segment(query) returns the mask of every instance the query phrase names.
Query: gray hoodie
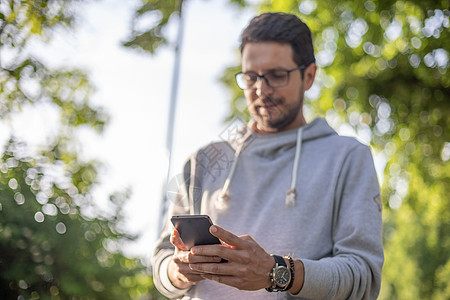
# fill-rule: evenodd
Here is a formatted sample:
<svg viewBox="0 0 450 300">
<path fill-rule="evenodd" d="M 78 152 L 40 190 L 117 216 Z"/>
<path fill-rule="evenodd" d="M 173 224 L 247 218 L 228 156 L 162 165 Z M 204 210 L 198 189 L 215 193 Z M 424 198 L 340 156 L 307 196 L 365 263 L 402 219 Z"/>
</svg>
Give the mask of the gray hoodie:
<svg viewBox="0 0 450 300">
<path fill-rule="evenodd" d="M 300 142 L 296 141 L 300 130 L 294 130 L 271 135 L 261 136 L 245 129 L 236 140 L 211 144 L 201 149 L 190 158 L 184 168 L 185 183 L 172 203 L 163 232 L 153 257 L 153 264 L 155 285 L 162 293 L 171 298 L 196 299 L 286 299 L 294 298 L 317 299 L 376 299 L 380 288 L 383 261 L 381 207 L 379 188 L 371 153 L 369 148 L 352 138 L 339 136 L 323 119 L 316 119 L 300 131 Z M 173 253 L 169 238 L 172 227 L 169 220 L 172 215 L 192 213 L 208 214 L 215 223 L 237 234 L 249 234 L 270 253 L 292 256 L 302 260 L 305 268 L 305 279 L 303 287 L 298 296 L 287 293 L 270 293 L 263 290 L 248 292 L 205 280 L 187 290 L 179 290 L 173 286 L 167 276 L 167 265 Z M 296 192 L 295 203 L 287 204 L 286 194 L 293 186 Z"/>
</svg>

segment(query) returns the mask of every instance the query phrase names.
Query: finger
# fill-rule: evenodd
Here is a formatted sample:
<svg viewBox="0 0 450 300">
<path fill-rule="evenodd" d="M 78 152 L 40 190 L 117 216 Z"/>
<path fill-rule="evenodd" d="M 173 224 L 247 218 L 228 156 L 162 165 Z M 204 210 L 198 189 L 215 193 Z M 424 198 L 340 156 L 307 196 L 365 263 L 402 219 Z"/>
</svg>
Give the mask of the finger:
<svg viewBox="0 0 450 300">
<path fill-rule="evenodd" d="M 197 284 L 201 281 L 205 279 L 205 278 L 202 277 L 202 275 L 196 275 L 190 274 L 187 276 L 185 276 L 186 280 L 189 280 L 187 281 L 193 284 Z"/>
<path fill-rule="evenodd" d="M 177 268 L 178 272 L 187 278 L 189 278 L 191 281 L 194 276 L 199 276 L 205 273 L 203 273 L 203 272 L 191 269 L 189 264 L 179 264 L 181 265 L 177 265 Z M 195 279 L 198 280 L 198 279 L 199 278 Z"/>
<path fill-rule="evenodd" d="M 218 256 L 197 255 L 189 251 L 177 251 L 173 256 L 174 261 L 177 263 L 186 263 L 184 264 L 193 263 L 215 263 L 220 262 L 222 258 Z"/>
<path fill-rule="evenodd" d="M 207 263 L 203 264 L 189 264 L 189 266 L 190 270 L 191 270 L 197 274 L 201 273 L 205 274 L 226 275 L 232 275 L 236 273 L 240 273 L 238 269 L 236 269 L 236 265 L 228 263 Z"/>
<path fill-rule="evenodd" d="M 223 258 L 228 260 L 228 259 L 234 255 L 231 253 L 236 251 L 229 247 L 217 244 L 214 245 L 203 245 L 195 246 L 191 249 L 191 253 L 192 253 L 196 256 L 200 257 L 204 256 L 213 257 L 218 257 Z"/>
<path fill-rule="evenodd" d="M 179 251 L 174 253 L 173 258 L 174 262 L 178 264 L 184 263 L 185 264 L 189 263 L 190 258 L 190 254 L 192 254 L 188 251 Z"/>
<path fill-rule="evenodd" d="M 174 229 L 170 238 L 170 242 L 177 248 L 180 250 L 188 251 L 184 244 L 181 238 L 177 229 Z"/>
<path fill-rule="evenodd" d="M 248 243 L 250 247 L 239 249 L 232 247 L 221 245 L 208 245 L 196 246 L 191 249 L 191 253 L 197 256 L 215 256 L 220 257 L 226 260 L 231 263 L 248 264 L 253 260 L 258 260 L 258 257 L 261 257 L 261 254 L 266 254 L 266 252 L 261 248 L 256 247 L 255 249 L 251 248 L 251 245 L 256 245 L 250 241 Z"/>
<path fill-rule="evenodd" d="M 180 267 L 178 270 L 178 276 L 181 281 L 188 282 L 194 284 L 195 284 L 204 279 L 203 276 L 202 278 L 203 273 L 193 271 L 189 269 L 188 265 L 183 265 L 183 267 Z"/>
<path fill-rule="evenodd" d="M 246 247 L 248 243 L 236 235 L 229 231 L 221 227 L 216 225 L 211 225 L 210 230 L 211 234 L 215 236 L 228 245 L 232 248 L 244 248 Z"/>
<path fill-rule="evenodd" d="M 217 256 L 210 256 L 196 255 L 191 253 L 191 254 L 189 257 L 189 262 L 190 264 L 207 263 L 219 263 L 222 259 L 221 257 Z"/>
<path fill-rule="evenodd" d="M 241 240 L 247 241 L 247 243 L 250 247 L 251 248 L 258 247 L 262 249 L 263 249 L 262 245 L 259 244 L 251 235 L 247 234 L 243 235 L 241 235 L 238 237 L 242 239 Z"/>
</svg>

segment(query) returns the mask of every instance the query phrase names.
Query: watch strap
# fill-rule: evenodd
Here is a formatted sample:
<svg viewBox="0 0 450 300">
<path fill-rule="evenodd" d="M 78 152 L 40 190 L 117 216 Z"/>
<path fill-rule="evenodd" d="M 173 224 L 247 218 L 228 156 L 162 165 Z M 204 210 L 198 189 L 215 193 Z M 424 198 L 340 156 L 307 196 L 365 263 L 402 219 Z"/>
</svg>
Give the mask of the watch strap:
<svg viewBox="0 0 450 300">
<path fill-rule="evenodd" d="M 283 266 L 287 267 L 286 263 L 283 257 L 280 257 L 282 256 L 272 254 L 271 256 L 274 257 L 275 261 L 278 265 L 279 266 Z"/>
</svg>

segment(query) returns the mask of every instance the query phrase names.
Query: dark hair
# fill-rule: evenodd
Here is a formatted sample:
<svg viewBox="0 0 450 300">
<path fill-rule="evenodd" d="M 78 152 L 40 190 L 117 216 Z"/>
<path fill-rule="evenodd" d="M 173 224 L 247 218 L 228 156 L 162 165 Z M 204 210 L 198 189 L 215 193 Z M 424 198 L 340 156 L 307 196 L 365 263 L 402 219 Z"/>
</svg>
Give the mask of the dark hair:
<svg viewBox="0 0 450 300">
<path fill-rule="evenodd" d="M 295 15 L 284 13 L 265 13 L 253 18 L 243 32 L 241 36 L 241 42 L 240 49 L 241 53 L 247 43 L 268 42 L 273 42 L 286 43 L 291 45 L 293 50 L 293 60 L 298 66 L 303 64 L 306 66 L 315 61 L 311 33 L 310 29 Z"/>
</svg>

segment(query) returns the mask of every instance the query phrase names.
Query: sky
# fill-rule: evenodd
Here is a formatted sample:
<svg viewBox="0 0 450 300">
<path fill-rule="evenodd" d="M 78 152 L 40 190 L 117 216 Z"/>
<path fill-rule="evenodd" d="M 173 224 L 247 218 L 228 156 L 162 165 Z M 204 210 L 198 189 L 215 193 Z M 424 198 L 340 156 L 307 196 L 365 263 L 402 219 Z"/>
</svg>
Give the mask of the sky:
<svg viewBox="0 0 450 300">
<path fill-rule="evenodd" d="M 99 177 L 101 184 L 94 189 L 93 197 L 100 208 L 107 209 L 107 198 L 113 192 L 131 188 L 131 196 L 124 208 L 126 218 L 125 229 L 142 236 L 136 241 L 125 245 L 124 250 L 127 255 L 149 258 L 156 242 L 161 200 L 167 180 L 179 174 L 186 158 L 200 147 L 212 141 L 217 140 L 226 127 L 224 120 L 228 112 L 230 97 L 227 91 L 218 81 L 224 68 L 239 62 L 238 46 L 240 33 L 253 15 L 250 11 L 243 11 L 226 5 L 225 1 L 190 0 L 184 3 L 184 33 L 172 155 L 172 170 L 168 176 L 168 155 L 166 144 L 168 113 L 174 58 L 173 47 L 163 47 L 153 56 L 122 47 L 120 43 L 125 40 L 131 30 L 131 20 L 138 1 L 101 0 L 86 4 L 78 4 L 77 11 L 80 17 L 73 31 L 56 31 L 50 44 L 35 42 L 31 51 L 51 67 L 76 67 L 86 70 L 96 90 L 91 99 L 93 104 L 101 106 L 108 112 L 111 118 L 102 136 L 87 130 L 81 130 L 78 136 L 81 142 L 80 149 L 82 159 L 98 159 L 104 164 Z M 37 111 L 26 111 L 12 125 L 16 135 L 35 145 L 44 142 L 47 137 L 55 133 L 52 124 L 57 121 L 56 116 L 50 109 L 44 107 Z M 168 29 L 168 36 L 174 41 L 176 25 Z M 47 120 L 43 127 L 42 119 Z"/>
</svg>

